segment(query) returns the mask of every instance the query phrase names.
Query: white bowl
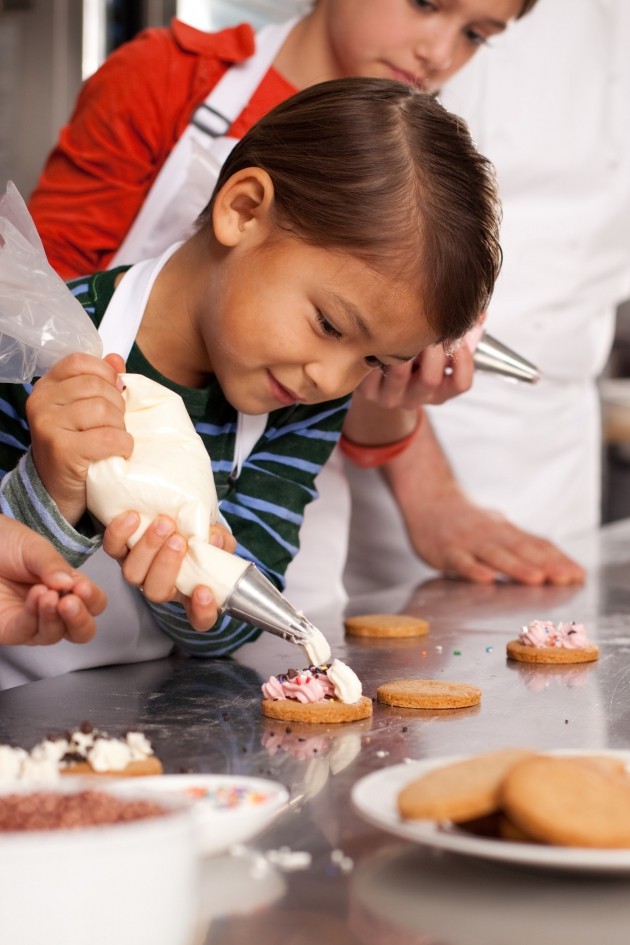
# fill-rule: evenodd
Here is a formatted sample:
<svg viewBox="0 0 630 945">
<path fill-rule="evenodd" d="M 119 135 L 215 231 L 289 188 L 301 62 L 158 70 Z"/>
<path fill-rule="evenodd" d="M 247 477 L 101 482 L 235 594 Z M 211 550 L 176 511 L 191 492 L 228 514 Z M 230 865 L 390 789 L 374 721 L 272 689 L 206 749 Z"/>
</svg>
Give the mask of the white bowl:
<svg viewBox="0 0 630 945">
<path fill-rule="evenodd" d="M 3 941 L 16 945 L 133 945 L 191 945 L 199 919 L 200 863 L 194 833 L 196 828 L 189 806 L 169 797 L 150 796 L 169 810 L 166 815 L 118 824 L 70 829 L 0 833 L 0 925 Z M 89 789 L 108 792 L 108 785 L 69 781 L 59 785 L 2 786 L 0 793 L 70 792 Z M 135 797 L 149 797 L 138 788 Z"/>
<path fill-rule="evenodd" d="M 214 855 L 225 851 L 231 846 L 243 843 L 253 838 L 271 823 L 288 802 L 288 793 L 285 787 L 279 783 L 268 779 L 231 775 L 188 774 L 150 776 L 142 779 L 143 789 L 186 799 L 192 803 L 192 811 L 197 827 L 197 838 L 203 855 Z M 117 784 L 117 791 L 134 790 L 130 779 L 121 781 Z"/>
</svg>

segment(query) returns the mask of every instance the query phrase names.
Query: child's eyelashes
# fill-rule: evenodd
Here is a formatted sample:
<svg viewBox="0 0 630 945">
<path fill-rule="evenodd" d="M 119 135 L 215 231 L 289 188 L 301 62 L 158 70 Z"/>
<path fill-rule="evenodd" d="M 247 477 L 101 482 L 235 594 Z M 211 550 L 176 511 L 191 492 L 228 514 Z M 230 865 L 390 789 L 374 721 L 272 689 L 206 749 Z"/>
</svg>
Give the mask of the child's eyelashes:
<svg viewBox="0 0 630 945">
<path fill-rule="evenodd" d="M 489 44 L 489 37 L 471 28 L 464 30 L 464 34 L 468 42 L 475 46 L 484 46 Z M 431 0 L 410 0 L 413 6 L 423 13 L 436 13 L 439 9 L 439 4 Z"/>
<path fill-rule="evenodd" d="M 369 356 L 365 358 L 365 363 L 371 368 L 377 368 L 384 377 L 388 374 L 390 366 L 381 361 L 375 356 Z"/>
<path fill-rule="evenodd" d="M 316 311 L 316 320 L 319 328 L 325 336 L 336 339 L 342 339 L 342 332 L 337 329 L 324 315 L 318 308 Z M 366 364 L 371 368 L 377 368 L 384 376 L 389 372 L 389 366 L 381 361 L 375 356 L 368 356 L 364 359 Z"/>
<path fill-rule="evenodd" d="M 338 339 L 342 336 L 340 331 L 333 325 L 329 322 L 320 310 L 316 310 L 316 314 L 317 324 L 325 335 Z"/>
<path fill-rule="evenodd" d="M 473 45 L 478 46 L 489 46 L 490 44 L 489 37 L 476 32 L 473 30 L 468 30 L 466 33 L 466 37 Z"/>
</svg>

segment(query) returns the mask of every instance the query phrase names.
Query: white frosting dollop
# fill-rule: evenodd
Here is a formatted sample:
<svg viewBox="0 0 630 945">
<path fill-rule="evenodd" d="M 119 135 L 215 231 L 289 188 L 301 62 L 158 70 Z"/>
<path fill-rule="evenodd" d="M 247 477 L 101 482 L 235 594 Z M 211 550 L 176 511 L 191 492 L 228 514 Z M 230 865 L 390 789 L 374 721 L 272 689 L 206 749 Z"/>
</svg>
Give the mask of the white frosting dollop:
<svg viewBox="0 0 630 945">
<path fill-rule="evenodd" d="M 348 665 L 335 658 L 327 670 L 327 676 L 333 685 L 336 697 L 342 702 L 347 703 L 357 703 L 361 697 L 362 693 L 362 685 L 358 677 Z"/>
<path fill-rule="evenodd" d="M 321 666 L 329 661 L 331 654 L 331 649 L 329 644 L 322 632 L 311 624 L 311 634 L 305 641 L 302 646 L 310 665 L 317 666 Z"/>
<path fill-rule="evenodd" d="M 87 759 L 93 770 L 97 772 L 112 771 L 120 771 L 126 768 L 132 758 L 132 751 L 126 742 L 118 739 L 102 738 L 97 738 L 92 748 L 88 751 Z"/>
<path fill-rule="evenodd" d="M 59 776 L 59 767 L 57 762 L 51 758 L 44 758 L 36 759 L 29 755 L 25 758 L 17 779 L 28 781 L 47 782 L 52 782 L 57 780 Z"/>
<path fill-rule="evenodd" d="M 23 764 L 29 754 L 25 750 L 7 745 L 0 745 L 0 779 L 16 780 L 20 775 Z"/>
<path fill-rule="evenodd" d="M 37 762 L 50 762 L 57 764 L 66 753 L 71 750 L 76 750 L 70 748 L 70 743 L 63 737 L 58 739 L 47 739 L 40 742 L 34 746 L 30 753 L 31 760 Z"/>
<path fill-rule="evenodd" d="M 126 743 L 131 753 L 132 760 L 142 760 L 153 754 L 153 750 L 149 741 L 143 732 L 136 731 L 129 731 L 126 735 Z"/>
<path fill-rule="evenodd" d="M 176 520 L 180 532 L 188 540 L 188 550 L 176 581 L 177 589 L 189 597 L 196 585 L 210 586 L 220 607 L 250 563 L 243 559 L 208 544 L 210 526 L 217 520 L 218 501 L 208 453 L 187 412 L 182 399 L 178 394 L 142 375 L 124 374 L 125 424 L 134 441 L 133 453 L 129 460 L 114 456 L 91 464 L 87 477 L 87 505 L 91 512 L 106 526 L 118 515 L 130 509 L 140 513 L 141 523 L 129 542 L 132 547 L 158 514 L 166 514 Z"/>
</svg>

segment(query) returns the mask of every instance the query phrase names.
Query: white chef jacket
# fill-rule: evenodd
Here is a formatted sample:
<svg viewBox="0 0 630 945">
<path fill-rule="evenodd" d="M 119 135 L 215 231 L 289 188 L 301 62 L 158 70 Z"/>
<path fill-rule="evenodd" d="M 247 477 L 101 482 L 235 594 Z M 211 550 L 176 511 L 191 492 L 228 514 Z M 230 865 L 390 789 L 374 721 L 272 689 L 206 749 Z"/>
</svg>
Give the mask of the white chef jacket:
<svg viewBox="0 0 630 945">
<path fill-rule="evenodd" d="M 473 60 L 443 91 L 443 103 L 468 121 L 479 149 L 494 161 L 503 205 L 502 245 L 505 260 L 489 311 L 487 330 L 540 368 L 544 378 L 535 388 L 477 373 L 472 391 L 427 412 L 460 484 L 478 504 L 503 511 L 515 524 L 560 542 L 600 522 L 600 414 L 595 379 L 605 364 L 612 343 L 616 307 L 630 296 L 630 7 L 627 0 L 545 0 Z M 410 578 L 419 572 L 395 509 L 377 475 L 351 469 L 353 515 L 347 585 L 352 591 L 372 589 L 376 582 Z"/>
</svg>

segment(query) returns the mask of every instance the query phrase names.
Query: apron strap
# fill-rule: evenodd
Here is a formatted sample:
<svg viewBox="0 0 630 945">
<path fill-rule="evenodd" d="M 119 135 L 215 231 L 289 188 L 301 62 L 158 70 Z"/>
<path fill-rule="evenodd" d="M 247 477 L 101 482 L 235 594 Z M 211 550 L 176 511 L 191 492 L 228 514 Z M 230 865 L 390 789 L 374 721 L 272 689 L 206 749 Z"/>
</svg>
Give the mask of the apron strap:
<svg viewBox="0 0 630 945">
<path fill-rule="evenodd" d="M 249 415 L 238 412 L 235 449 L 230 480 L 235 481 L 239 476 L 243 465 L 255 445 L 265 430 L 269 414 L 255 415 Z"/>
<path fill-rule="evenodd" d="M 216 138 L 227 135 L 228 131 L 250 100 L 289 34 L 300 17 L 295 17 L 280 24 L 269 24 L 256 33 L 256 46 L 254 54 L 244 62 L 233 66 L 226 72 L 210 93 L 202 105 L 197 108 L 192 117 L 191 123 L 211 137 Z"/>
<path fill-rule="evenodd" d="M 116 353 L 127 359 L 138 332 L 149 296 L 157 276 L 169 258 L 183 243 L 172 244 L 159 258 L 146 260 L 133 266 L 127 271 L 117 287 L 107 307 L 98 329 L 103 344 L 103 356 L 110 353 Z"/>
<path fill-rule="evenodd" d="M 103 355 L 110 353 L 118 353 L 126 360 L 137 335 L 150 292 L 159 273 L 169 258 L 183 244 L 177 243 L 170 247 L 157 259 L 147 260 L 131 267 L 126 273 L 113 294 L 99 327 L 99 333 L 103 346 Z M 234 482 L 240 474 L 243 464 L 266 427 L 268 414 L 256 415 L 248 415 L 238 412 L 234 456 L 230 477 Z"/>
</svg>

